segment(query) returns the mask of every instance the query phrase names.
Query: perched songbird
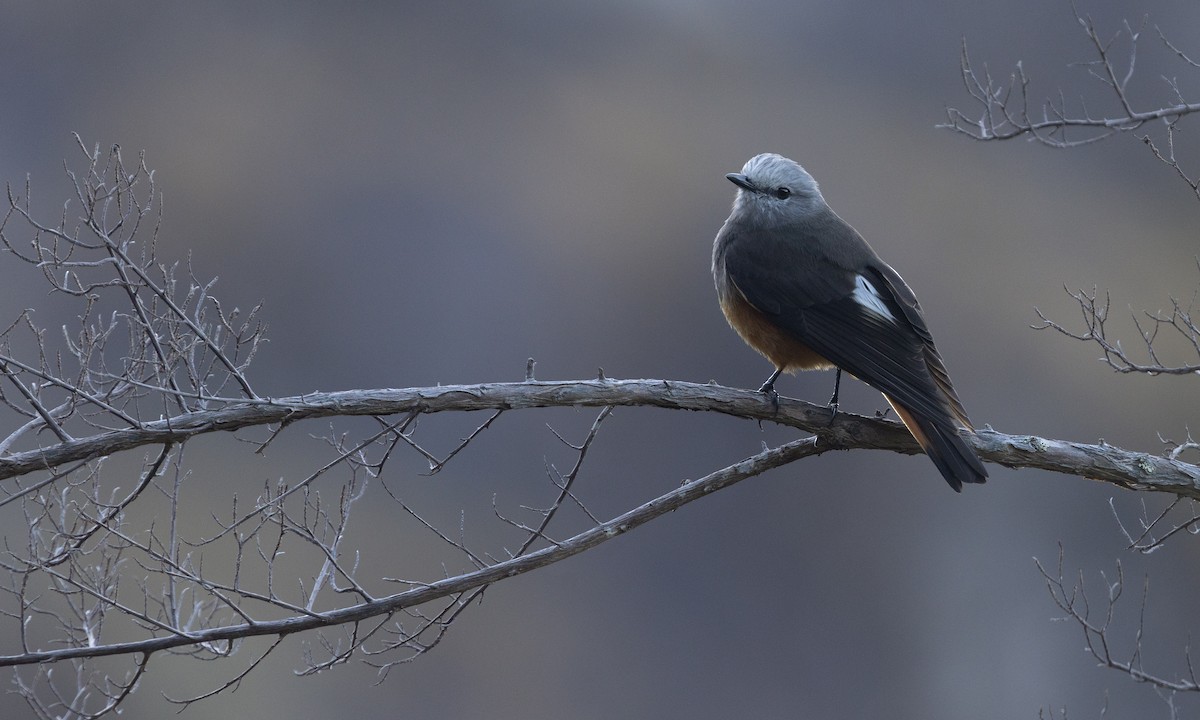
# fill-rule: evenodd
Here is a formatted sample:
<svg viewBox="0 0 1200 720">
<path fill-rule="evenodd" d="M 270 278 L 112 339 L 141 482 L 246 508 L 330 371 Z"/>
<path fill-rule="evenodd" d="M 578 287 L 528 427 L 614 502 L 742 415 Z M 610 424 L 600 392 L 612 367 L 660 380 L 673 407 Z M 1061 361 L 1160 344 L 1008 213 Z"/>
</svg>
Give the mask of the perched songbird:
<svg viewBox="0 0 1200 720">
<path fill-rule="evenodd" d="M 740 172 L 725 176 L 739 188 L 732 210 L 715 239 L 712 268 L 720 304 L 729 323 L 749 345 L 769 359 L 777 369 L 760 390 L 771 393 L 779 373 L 838 367 L 882 392 L 898 415 L 953 489 L 960 492 L 963 483 L 984 483 L 988 473 L 971 447 L 959 434 L 959 429 L 973 430 L 928 329 L 914 293 L 895 270 L 882 261 L 862 237 L 827 205 L 814 178 L 796 162 L 776 154 L 761 154 L 748 161 Z"/>
</svg>

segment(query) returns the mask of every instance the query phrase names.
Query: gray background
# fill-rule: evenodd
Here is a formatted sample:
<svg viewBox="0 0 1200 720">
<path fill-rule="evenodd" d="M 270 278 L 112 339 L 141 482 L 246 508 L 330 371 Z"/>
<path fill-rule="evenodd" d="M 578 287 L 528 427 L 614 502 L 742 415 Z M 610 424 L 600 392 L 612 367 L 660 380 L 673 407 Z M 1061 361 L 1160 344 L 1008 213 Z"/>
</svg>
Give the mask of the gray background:
<svg viewBox="0 0 1200 720">
<path fill-rule="evenodd" d="M 1103 95 L 1072 62 L 1092 57 L 1067 2 L 850 2 L 378 3 L 9 3 L 0 30 L 0 179 L 33 182 L 36 208 L 53 217 L 66 195 L 61 158 L 76 157 L 71 137 L 145 152 L 165 196 L 164 257 L 192 256 L 199 275 L 219 275 L 218 296 L 244 306 L 263 300 L 272 338 L 252 372 L 262 394 L 521 379 L 527 356 L 538 359 L 538 378 L 653 377 L 757 387 L 770 369 L 724 325 L 708 275 L 711 243 L 735 192 L 723 176 L 762 150 L 794 156 L 817 177 L 828 200 L 915 288 L 972 419 L 1000 430 L 1158 451 L 1157 432 L 1178 439 L 1195 416 L 1196 379 L 1115 376 L 1092 348 L 1031 329 L 1035 306 L 1068 323 L 1078 315 L 1062 286 L 1110 289 L 1125 338 L 1136 343 L 1127 308 L 1157 308 L 1196 289 L 1196 198 L 1132 136 L 1066 152 L 1021 142 L 983 145 L 935 128 L 945 106 L 965 104 L 958 66 L 961 39 L 1000 76 L 1022 60 L 1039 97 L 1061 87 Z M 1106 700 L 1112 717 L 1168 717 L 1167 707 L 1147 688 L 1092 665 L 1076 626 L 1060 622 L 1031 558 L 1054 562 L 1061 541 L 1068 571 L 1084 570 L 1100 599 L 1099 576 L 1122 557 L 1130 587 L 1114 639 L 1129 653 L 1143 574 L 1151 573 L 1145 663 L 1168 676 L 1180 670 L 1198 594 L 1193 545 L 1184 540 L 1147 560 L 1126 554 L 1108 499 L 1132 522 L 1143 498 L 1081 479 L 993 466 L 991 483 L 952 494 L 925 458 L 858 451 L 827 456 L 773 472 L 691 506 L 570 562 L 496 586 L 431 655 L 375 684 L 373 670 L 356 663 L 304 680 L 293 676 L 303 646 L 293 639 L 236 691 L 190 709 L 184 717 L 608 718 L 613 717 L 1018 718 L 1066 705 L 1072 717 L 1096 717 Z M 622 408 L 605 426 L 582 488 L 598 513 L 609 515 L 796 434 L 727 418 Z M 570 465 L 543 423 L 580 440 L 594 413 L 570 411 L 507 419 L 437 479 L 418 477 L 418 458 L 396 461 L 391 481 L 407 485 L 434 517 L 453 525 L 463 506 L 482 545 L 491 540 L 490 495 L 509 507 L 546 501 L 542 460 Z M 1082 3 L 1107 32 L 1150 12 L 1135 94 L 1149 109 L 1168 98 L 1161 74 L 1197 80 L 1156 45 L 1155 22 L 1181 47 L 1200 55 L 1200 7 L 1188 2 Z M 195 480 L 208 496 L 253 495 L 267 479 L 309 471 L 324 456 L 299 430 L 267 459 L 249 458 L 245 445 L 213 439 L 194 444 Z M 126 710 L 134 718 L 170 713 L 159 692 L 185 695 L 228 679 L 231 668 L 162 658 Z M 404 540 L 382 540 L 402 519 L 383 501 L 362 514 L 374 570 L 395 576 L 421 559 Z M 5 324 L 18 308 L 49 303 L 35 273 L 0 257 Z M 815 374 L 780 382 L 781 393 L 823 403 L 833 377 Z M 476 418 L 426 420 L 434 446 L 449 447 Z M 842 408 L 866 414 L 883 405 L 876 392 L 846 388 Z M 1181 149 L 1196 157 L 1192 134 L 1182 134 Z"/>
</svg>

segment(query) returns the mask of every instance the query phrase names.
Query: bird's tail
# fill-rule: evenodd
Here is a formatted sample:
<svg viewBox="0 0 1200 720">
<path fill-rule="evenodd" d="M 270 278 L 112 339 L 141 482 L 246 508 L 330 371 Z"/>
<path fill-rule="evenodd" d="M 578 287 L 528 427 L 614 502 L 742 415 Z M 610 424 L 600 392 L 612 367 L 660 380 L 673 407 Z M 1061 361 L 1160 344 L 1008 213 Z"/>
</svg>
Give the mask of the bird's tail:
<svg viewBox="0 0 1200 720">
<path fill-rule="evenodd" d="M 982 483 L 986 481 L 987 471 L 972 448 L 960 434 L 952 422 L 945 421 L 939 422 L 915 415 L 897 404 L 889 396 L 888 400 L 918 443 L 930 458 L 948 483 L 957 492 L 961 492 L 963 483 Z"/>
</svg>

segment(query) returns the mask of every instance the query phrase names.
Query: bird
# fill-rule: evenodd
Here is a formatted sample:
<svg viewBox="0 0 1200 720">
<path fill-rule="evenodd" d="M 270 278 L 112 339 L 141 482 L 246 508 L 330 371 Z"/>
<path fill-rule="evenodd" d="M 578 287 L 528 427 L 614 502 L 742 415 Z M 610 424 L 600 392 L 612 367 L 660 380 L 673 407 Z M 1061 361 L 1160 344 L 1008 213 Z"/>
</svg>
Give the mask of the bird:
<svg viewBox="0 0 1200 720">
<path fill-rule="evenodd" d="M 961 493 L 963 483 L 984 483 L 988 472 L 959 429 L 975 432 L 934 343 L 916 296 L 900 274 L 882 260 L 861 235 L 829 207 L 812 175 L 796 162 L 779 154 L 763 153 L 748 160 L 740 172 L 725 175 L 738 188 L 730 214 L 715 237 L 711 267 L 721 308 L 730 326 L 753 348 L 775 365 L 775 371 L 759 390 L 777 399 L 773 386 L 781 373 L 822 369 L 838 369 L 831 409 L 836 413 L 841 370 L 879 390 L 952 489 Z"/>
</svg>

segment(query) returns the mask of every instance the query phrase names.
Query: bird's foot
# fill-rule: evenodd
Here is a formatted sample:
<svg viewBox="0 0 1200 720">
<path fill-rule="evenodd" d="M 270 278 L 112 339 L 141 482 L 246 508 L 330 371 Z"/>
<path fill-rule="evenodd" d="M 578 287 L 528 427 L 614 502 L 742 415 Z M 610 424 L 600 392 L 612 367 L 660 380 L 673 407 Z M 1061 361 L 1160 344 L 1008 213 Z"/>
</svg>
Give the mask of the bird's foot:
<svg viewBox="0 0 1200 720">
<path fill-rule="evenodd" d="M 777 368 L 767 380 L 763 384 L 757 392 L 767 395 L 770 399 L 773 407 L 773 412 L 777 414 L 779 410 L 779 401 L 778 394 L 774 388 L 774 383 L 783 371 L 783 368 Z"/>
<path fill-rule="evenodd" d="M 777 414 L 779 411 L 779 395 L 773 386 L 773 383 L 769 382 L 761 387 L 758 392 L 764 394 L 771 403 L 773 413 Z"/>
</svg>

